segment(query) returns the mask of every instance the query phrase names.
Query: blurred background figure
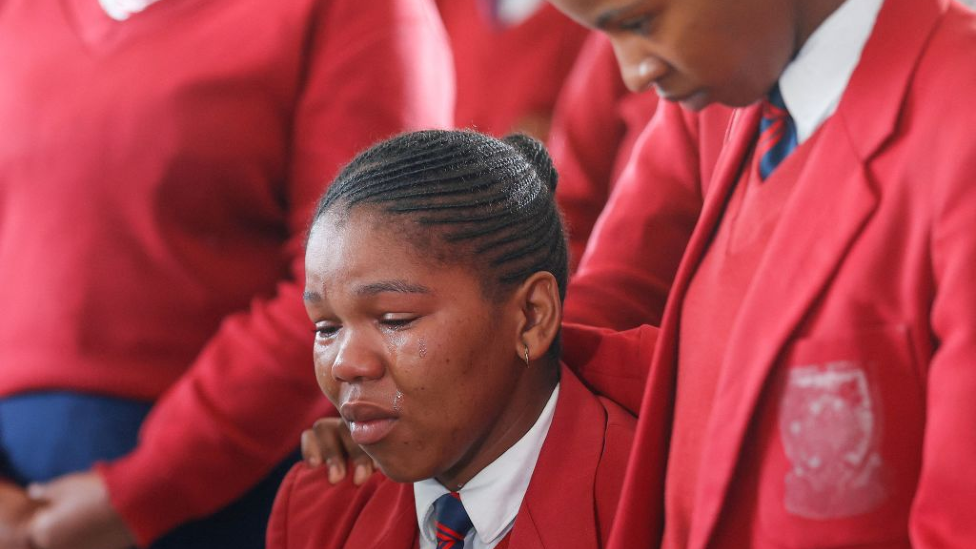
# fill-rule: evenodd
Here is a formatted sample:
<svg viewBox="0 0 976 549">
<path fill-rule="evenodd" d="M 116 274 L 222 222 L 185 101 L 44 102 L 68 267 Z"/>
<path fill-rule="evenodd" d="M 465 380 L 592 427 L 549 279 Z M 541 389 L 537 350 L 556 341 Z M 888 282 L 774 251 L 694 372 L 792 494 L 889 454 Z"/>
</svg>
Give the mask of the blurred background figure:
<svg viewBox="0 0 976 549">
<path fill-rule="evenodd" d="M 329 409 L 313 380 L 310 327 L 302 304 L 304 231 L 315 201 L 339 167 L 372 142 L 405 130 L 451 124 L 454 84 L 446 36 L 429 0 L 5 0 L 0 5 L 0 296 L 0 476 L 0 548 L 26 547 L 30 536 L 36 548 L 109 549 L 135 544 L 157 548 L 262 548 L 265 523 L 286 460 L 304 427 Z"/>
<path fill-rule="evenodd" d="M 544 141 L 548 134 L 557 97 L 587 35 L 586 30 L 557 11 L 544 0 L 436 0 L 450 38 L 457 77 L 457 103 L 455 120 L 458 127 L 473 129 L 498 136 L 521 131 Z"/>
<path fill-rule="evenodd" d="M 593 33 L 586 41 L 571 72 L 568 76 L 556 105 L 548 146 L 561 179 L 555 195 L 563 212 L 569 235 L 571 269 L 575 270 L 581 259 L 591 232 L 610 195 L 615 181 L 629 158 L 635 142 L 654 114 L 658 101 L 657 93 L 651 90 L 633 94 L 625 86 L 610 42 L 603 34 Z"/>
</svg>

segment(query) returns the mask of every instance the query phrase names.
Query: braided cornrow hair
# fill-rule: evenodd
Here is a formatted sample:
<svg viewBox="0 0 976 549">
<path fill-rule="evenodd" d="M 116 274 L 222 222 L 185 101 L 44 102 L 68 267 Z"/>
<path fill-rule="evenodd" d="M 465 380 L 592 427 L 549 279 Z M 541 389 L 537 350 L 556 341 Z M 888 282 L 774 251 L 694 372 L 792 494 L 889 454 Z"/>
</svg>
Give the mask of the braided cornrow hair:
<svg viewBox="0 0 976 549">
<path fill-rule="evenodd" d="M 428 234 L 432 232 L 439 238 L 442 248 L 438 257 L 454 262 L 467 262 L 480 277 L 487 296 L 500 297 L 538 271 L 549 271 L 558 282 L 560 298 L 564 298 L 568 274 L 568 251 L 561 218 L 554 199 L 557 175 L 548 153 L 539 141 L 521 134 L 512 135 L 501 140 L 471 131 L 428 130 L 403 134 L 378 144 L 360 154 L 342 170 L 321 200 L 313 218 L 313 224 L 324 212 L 341 207 L 347 211 L 356 207 L 371 206 L 382 212 L 409 218 Z M 558 339 L 550 349 L 558 356 Z"/>
</svg>

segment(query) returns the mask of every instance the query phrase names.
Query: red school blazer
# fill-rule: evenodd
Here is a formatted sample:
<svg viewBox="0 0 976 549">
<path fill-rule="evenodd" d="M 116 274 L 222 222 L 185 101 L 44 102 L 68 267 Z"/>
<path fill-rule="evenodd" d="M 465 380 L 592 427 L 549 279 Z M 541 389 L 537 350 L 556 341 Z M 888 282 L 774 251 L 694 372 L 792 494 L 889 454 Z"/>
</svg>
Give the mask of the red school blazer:
<svg viewBox="0 0 976 549">
<path fill-rule="evenodd" d="M 795 171 L 799 174 L 729 336 L 706 440 L 688 549 L 865 547 L 876 548 L 976 547 L 976 435 L 976 108 L 976 15 L 951 0 L 887 0 L 835 114 L 825 123 Z M 642 296 L 670 295 L 643 400 L 635 444 L 610 548 L 657 548 L 663 531 L 663 488 L 673 407 L 679 316 L 689 283 L 703 256 L 758 128 L 759 106 L 735 111 L 719 149 L 709 148 L 706 120 L 714 111 L 691 116 L 672 105 L 662 105 L 631 168 L 655 184 L 657 195 L 640 194 L 639 187 L 620 188 L 619 205 L 644 200 L 644 208 L 606 214 L 601 221 L 604 240 L 612 237 L 614 228 L 641 233 L 626 254 L 581 267 L 581 285 L 570 289 L 566 313 L 577 321 L 622 322 L 619 311 L 639 318 Z M 663 238 L 687 239 L 684 227 L 701 214 L 671 285 L 675 252 Z M 712 164 L 715 174 L 699 180 L 700 167 Z"/>
<path fill-rule="evenodd" d="M 592 394 L 567 368 L 563 367 L 560 394 L 553 420 L 528 489 L 508 540 L 510 548 L 590 549 L 605 546 L 616 510 L 635 425 L 634 417 L 615 404 Z M 299 463 L 288 475 L 280 488 L 269 525 L 267 543 L 268 549 L 326 549 L 378 547 L 389 549 L 410 549 L 418 546 L 418 529 L 412 484 L 397 483 L 377 473 L 363 487 L 355 487 L 348 478 L 336 486 L 328 484 L 326 467 L 310 469 Z"/>
<path fill-rule="evenodd" d="M 567 229 L 572 270 L 578 265 L 593 227 L 608 199 L 615 182 L 626 163 L 637 140 L 656 110 L 659 96 L 652 89 L 638 94 L 629 92 L 623 82 L 611 44 L 604 34 L 593 31 L 584 44 L 559 94 L 547 145 L 559 175 L 556 197 Z"/>
</svg>

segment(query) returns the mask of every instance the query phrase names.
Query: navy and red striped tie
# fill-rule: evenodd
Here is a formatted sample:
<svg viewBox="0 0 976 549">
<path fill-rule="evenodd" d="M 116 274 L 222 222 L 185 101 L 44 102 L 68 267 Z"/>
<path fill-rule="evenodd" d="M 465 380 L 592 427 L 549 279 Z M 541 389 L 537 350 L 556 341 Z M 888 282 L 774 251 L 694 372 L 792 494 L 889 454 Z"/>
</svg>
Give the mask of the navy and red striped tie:
<svg viewBox="0 0 976 549">
<path fill-rule="evenodd" d="M 463 549 L 465 537 L 473 525 L 460 500 L 460 495 L 456 492 L 452 492 L 439 497 L 434 503 L 434 512 L 436 527 L 437 549 Z"/>
<path fill-rule="evenodd" d="M 797 146 L 797 134 L 795 124 L 787 109 L 778 85 L 773 88 L 763 103 L 762 119 L 760 123 L 760 135 L 757 147 L 757 153 L 760 159 L 759 166 L 761 180 L 767 179 L 772 172 Z"/>
</svg>

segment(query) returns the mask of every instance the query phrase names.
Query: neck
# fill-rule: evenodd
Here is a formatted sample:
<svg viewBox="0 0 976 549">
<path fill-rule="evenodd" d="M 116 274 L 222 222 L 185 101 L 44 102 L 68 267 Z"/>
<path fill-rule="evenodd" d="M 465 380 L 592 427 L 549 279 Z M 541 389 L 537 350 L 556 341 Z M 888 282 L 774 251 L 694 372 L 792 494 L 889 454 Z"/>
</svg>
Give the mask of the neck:
<svg viewBox="0 0 976 549">
<path fill-rule="evenodd" d="M 796 25 L 797 33 L 796 42 L 794 48 L 794 56 L 798 53 L 803 46 L 810 37 L 823 22 L 843 4 L 845 0 L 799 0 L 794 4 L 796 7 Z"/>
<path fill-rule="evenodd" d="M 533 363 L 527 369 L 537 375 L 525 375 L 525 383 L 520 383 L 515 387 L 510 399 L 511 404 L 497 419 L 492 430 L 468 452 L 467 456 L 449 470 L 434 478 L 450 491 L 457 491 L 482 470 L 497 459 L 520 440 L 535 424 L 545 407 L 558 381 L 558 368 L 552 368 L 538 361 Z M 523 363 L 520 368 L 527 368 Z"/>
</svg>

